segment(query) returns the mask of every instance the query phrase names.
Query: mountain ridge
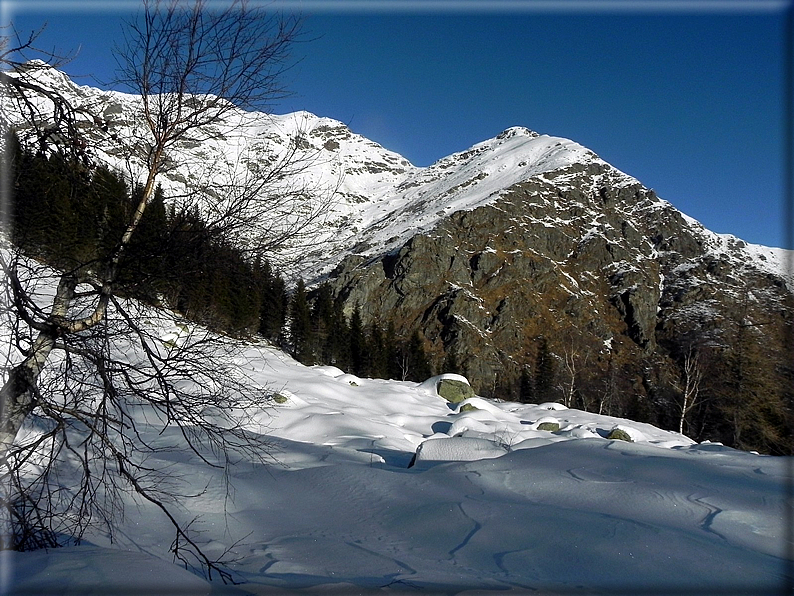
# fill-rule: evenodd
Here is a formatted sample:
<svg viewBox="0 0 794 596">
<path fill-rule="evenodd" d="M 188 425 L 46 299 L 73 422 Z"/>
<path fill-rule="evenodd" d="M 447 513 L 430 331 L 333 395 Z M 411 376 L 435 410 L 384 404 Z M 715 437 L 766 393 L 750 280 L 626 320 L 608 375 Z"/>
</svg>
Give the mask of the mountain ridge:
<svg viewBox="0 0 794 596">
<path fill-rule="evenodd" d="M 324 225 L 334 228 L 334 251 L 374 257 L 378 246 L 387 253 L 418 230 L 428 230 L 452 212 L 471 209 L 495 199 L 509 187 L 539 175 L 564 188 L 571 176 L 570 166 L 606 165 L 611 186 L 639 184 L 638 180 L 602 160 L 594 152 L 569 139 L 541 134 L 521 126 L 510 127 L 498 134 L 424 167 L 414 166 L 408 159 L 350 130 L 343 122 L 302 111 L 279 115 L 239 110 L 232 121 L 222 122 L 202 140 L 200 149 L 189 138 L 174 149 L 176 166 L 159 178 L 166 192 L 180 193 L 191 180 L 189 168 L 195 164 L 197 151 L 203 161 L 228 169 L 242 160 L 263 162 L 283 155 L 290 140 L 299 139 L 305 144 L 299 158 L 306 167 L 305 176 L 319 186 L 334 192 L 335 199 Z M 107 131 L 93 130 L 95 158 L 122 171 L 130 169 L 112 139 L 140 136 L 133 126 L 137 100 L 133 94 L 78 85 L 63 72 L 50 68 L 35 71 L 37 78 L 70 97 L 78 108 L 102 119 Z M 770 266 L 769 272 L 783 277 L 787 250 L 751 245 L 752 260 L 764 264 L 756 255 L 764 254 Z M 319 259 L 303 271 L 307 281 L 329 272 L 336 265 Z M 707 235 L 714 234 L 688 216 L 687 222 Z M 31 61 L 32 66 L 42 67 L 41 61 Z M 731 235 L 721 235 L 731 244 Z"/>
</svg>

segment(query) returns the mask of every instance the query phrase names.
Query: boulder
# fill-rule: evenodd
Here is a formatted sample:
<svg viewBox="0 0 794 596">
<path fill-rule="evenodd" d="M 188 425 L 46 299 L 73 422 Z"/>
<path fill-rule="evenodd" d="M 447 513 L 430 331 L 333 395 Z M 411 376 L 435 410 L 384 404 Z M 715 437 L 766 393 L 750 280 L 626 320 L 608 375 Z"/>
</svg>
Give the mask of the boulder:
<svg viewBox="0 0 794 596">
<path fill-rule="evenodd" d="M 441 379 L 437 385 L 437 393 L 451 403 L 459 403 L 475 395 L 475 393 L 469 384 L 458 380 L 450 379 Z"/>
</svg>

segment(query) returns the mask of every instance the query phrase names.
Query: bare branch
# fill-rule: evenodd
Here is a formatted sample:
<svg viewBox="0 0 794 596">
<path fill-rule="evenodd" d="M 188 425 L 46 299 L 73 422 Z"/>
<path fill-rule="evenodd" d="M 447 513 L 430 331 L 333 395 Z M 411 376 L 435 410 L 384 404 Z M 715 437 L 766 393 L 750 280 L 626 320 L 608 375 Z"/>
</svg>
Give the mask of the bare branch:
<svg viewBox="0 0 794 596">
<path fill-rule="evenodd" d="M 191 497 L 180 490 L 180 480 L 146 462 L 148 456 L 169 448 L 191 453 L 209 467 L 225 469 L 236 461 L 271 462 L 270 447 L 252 418 L 268 404 L 270 392 L 256 384 L 241 371 L 235 346 L 227 338 L 187 322 L 177 341 L 163 341 L 163 329 L 179 315 L 126 299 L 124 282 L 143 218 L 154 197 L 158 178 L 169 169 L 169 153 L 182 140 L 202 142 L 212 134 L 207 129 L 244 108 L 262 108 L 284 93 L 278 82 L 298 34 L 299 19 L 268 14 L 242 0 L 219 9 L 202 0 L 186 5 L 176 0 L 144 0 L 141 17 L 130 23 L 117 56 L 121 82 L 140 96 L 141 138 L 118 139 L 130 172 L 143 154 L 142 187 L 117 234 L 100 253 L 69 261 L 65 271 L 49 271 L 17 251 L 0 250 L 0 260 L 9 304 L 3 312 L 17 350 L 9 360 L 0 397 L 0 481 L 9 488 L 2 496 L 2 520 L 15 548 L 55 546 L 64 535 L 78 542 L 90 528 L 101 528 L 112 535 L 129 488 L 161 512 L 174 527 L 173 555 L 185 563 L 196 561 L 208 575 L 231 581 L 233 576 L 204 552 L 180 514 L 179 500 Z M 324 215 L 330 200 L 308 201 L 307 197 L 322 192 L 288 181 L 307 164 L 296 143 L 266 171 L 254 173 L 241 164 L 228 173 L 228 183 L 215 189 L 210 177 L 180 197 L 185 207 L 205 213 L 205 232 L 254 256 L 300 240 Z M 25 131 L 26 141 L 44 156 L 57 151 L 95 174 L 85 134 L 103 135 L 101 119 L 45 83 L 52 72 L 48 63 L 22 61 L 16 57 L 35 50 L 36 33 L 21 39 L 0 39 L 0 84 L 11 103 L 2 118 L 3 132 Z M 172 443 L 152 445 L 144 436 L 146 428 L 159 428 Z M 32 278 L 49 277 L 49 296 L 37 294 Z"/>
</svg>

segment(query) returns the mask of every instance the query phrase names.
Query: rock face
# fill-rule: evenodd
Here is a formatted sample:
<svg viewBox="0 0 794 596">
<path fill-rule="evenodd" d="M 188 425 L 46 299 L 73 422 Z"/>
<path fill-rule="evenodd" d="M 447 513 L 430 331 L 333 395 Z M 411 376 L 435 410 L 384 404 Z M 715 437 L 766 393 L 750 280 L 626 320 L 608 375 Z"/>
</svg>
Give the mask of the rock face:
<svg viewBox="0 0 794 596">
<path fill-rule="evenodd" d="M 420 328 L 437 354 L 453 352 L 477 389 L 484 390 L 500 375 L 516 377 L 521 367 L 534 361 L 536 339 L 543 336 L 555 344 L 557 354 L 564 352 L 566 334 L 574 345 L 586 341 L 594 355 L 603 356 L 620 344 L 638 358 L 659 352 L 661 344 L 695 327 L 718 329 L 726 319 L 735 319 L 751 295 L 758 314 L 791 320 L 785 305 L 790 296 L 784 277 L 761 268 L 763 256 L 748 252 L 741 241 L 727 240 L 704 231 L 639 183 L 627 185 L 608 165 L 591 164 L 587 167 L 572 166 L 513 185 L 491 204 L 449 214 L 433 230 L 415 235 L 396 250 L 375 258 L 348 256 L 332 273 L 328 282 L 348 305 L 359 304 L 365 320 L 394 320 L 400 328 Z"/>
</svg>

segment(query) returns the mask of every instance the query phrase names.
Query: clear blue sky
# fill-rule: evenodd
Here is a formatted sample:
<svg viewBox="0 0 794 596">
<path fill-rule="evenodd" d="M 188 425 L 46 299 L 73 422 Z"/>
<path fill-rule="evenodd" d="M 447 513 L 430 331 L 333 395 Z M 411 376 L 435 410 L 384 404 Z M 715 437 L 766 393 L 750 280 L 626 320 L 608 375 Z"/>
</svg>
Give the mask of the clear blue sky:
<svg viewBox="0 0 794 596">
<path fill-rule="evenodd" d="M 328 2 L 295 0 L 281 6 L 303 9 L 306 41 L 295 46 L 296 65 L 286 74 L 285 83 L 294 94 L 273 108 L 280 113 L 301 109 L 346 122 L 352 130 L 402 154 L 416 165 L 426 165 L 518 124 L 542 133 L 573 139 L 657 191 L 660 196 L 716 232 L 731 233 L 753 243 L 784 246 L 784 146 L 787 113 L 784 107 L 784 31 L 786 2 L 773 0 L 647 0 L 550 1 L 546 0 L 420 2 L 395 0 Z M 114 65 L 110 47 L 120 36 L 122 18 L 134 14 L 138 2 L 3 1 L 4 17 L 25 32 L 47 23 L 40 46 L 80 52 L 66 70 L 71 76 L 92 75 L 101 81 L 112 80 Z M 75 79 L 82 84 L 95 84 L 90 77 Z"/>
</svg>

